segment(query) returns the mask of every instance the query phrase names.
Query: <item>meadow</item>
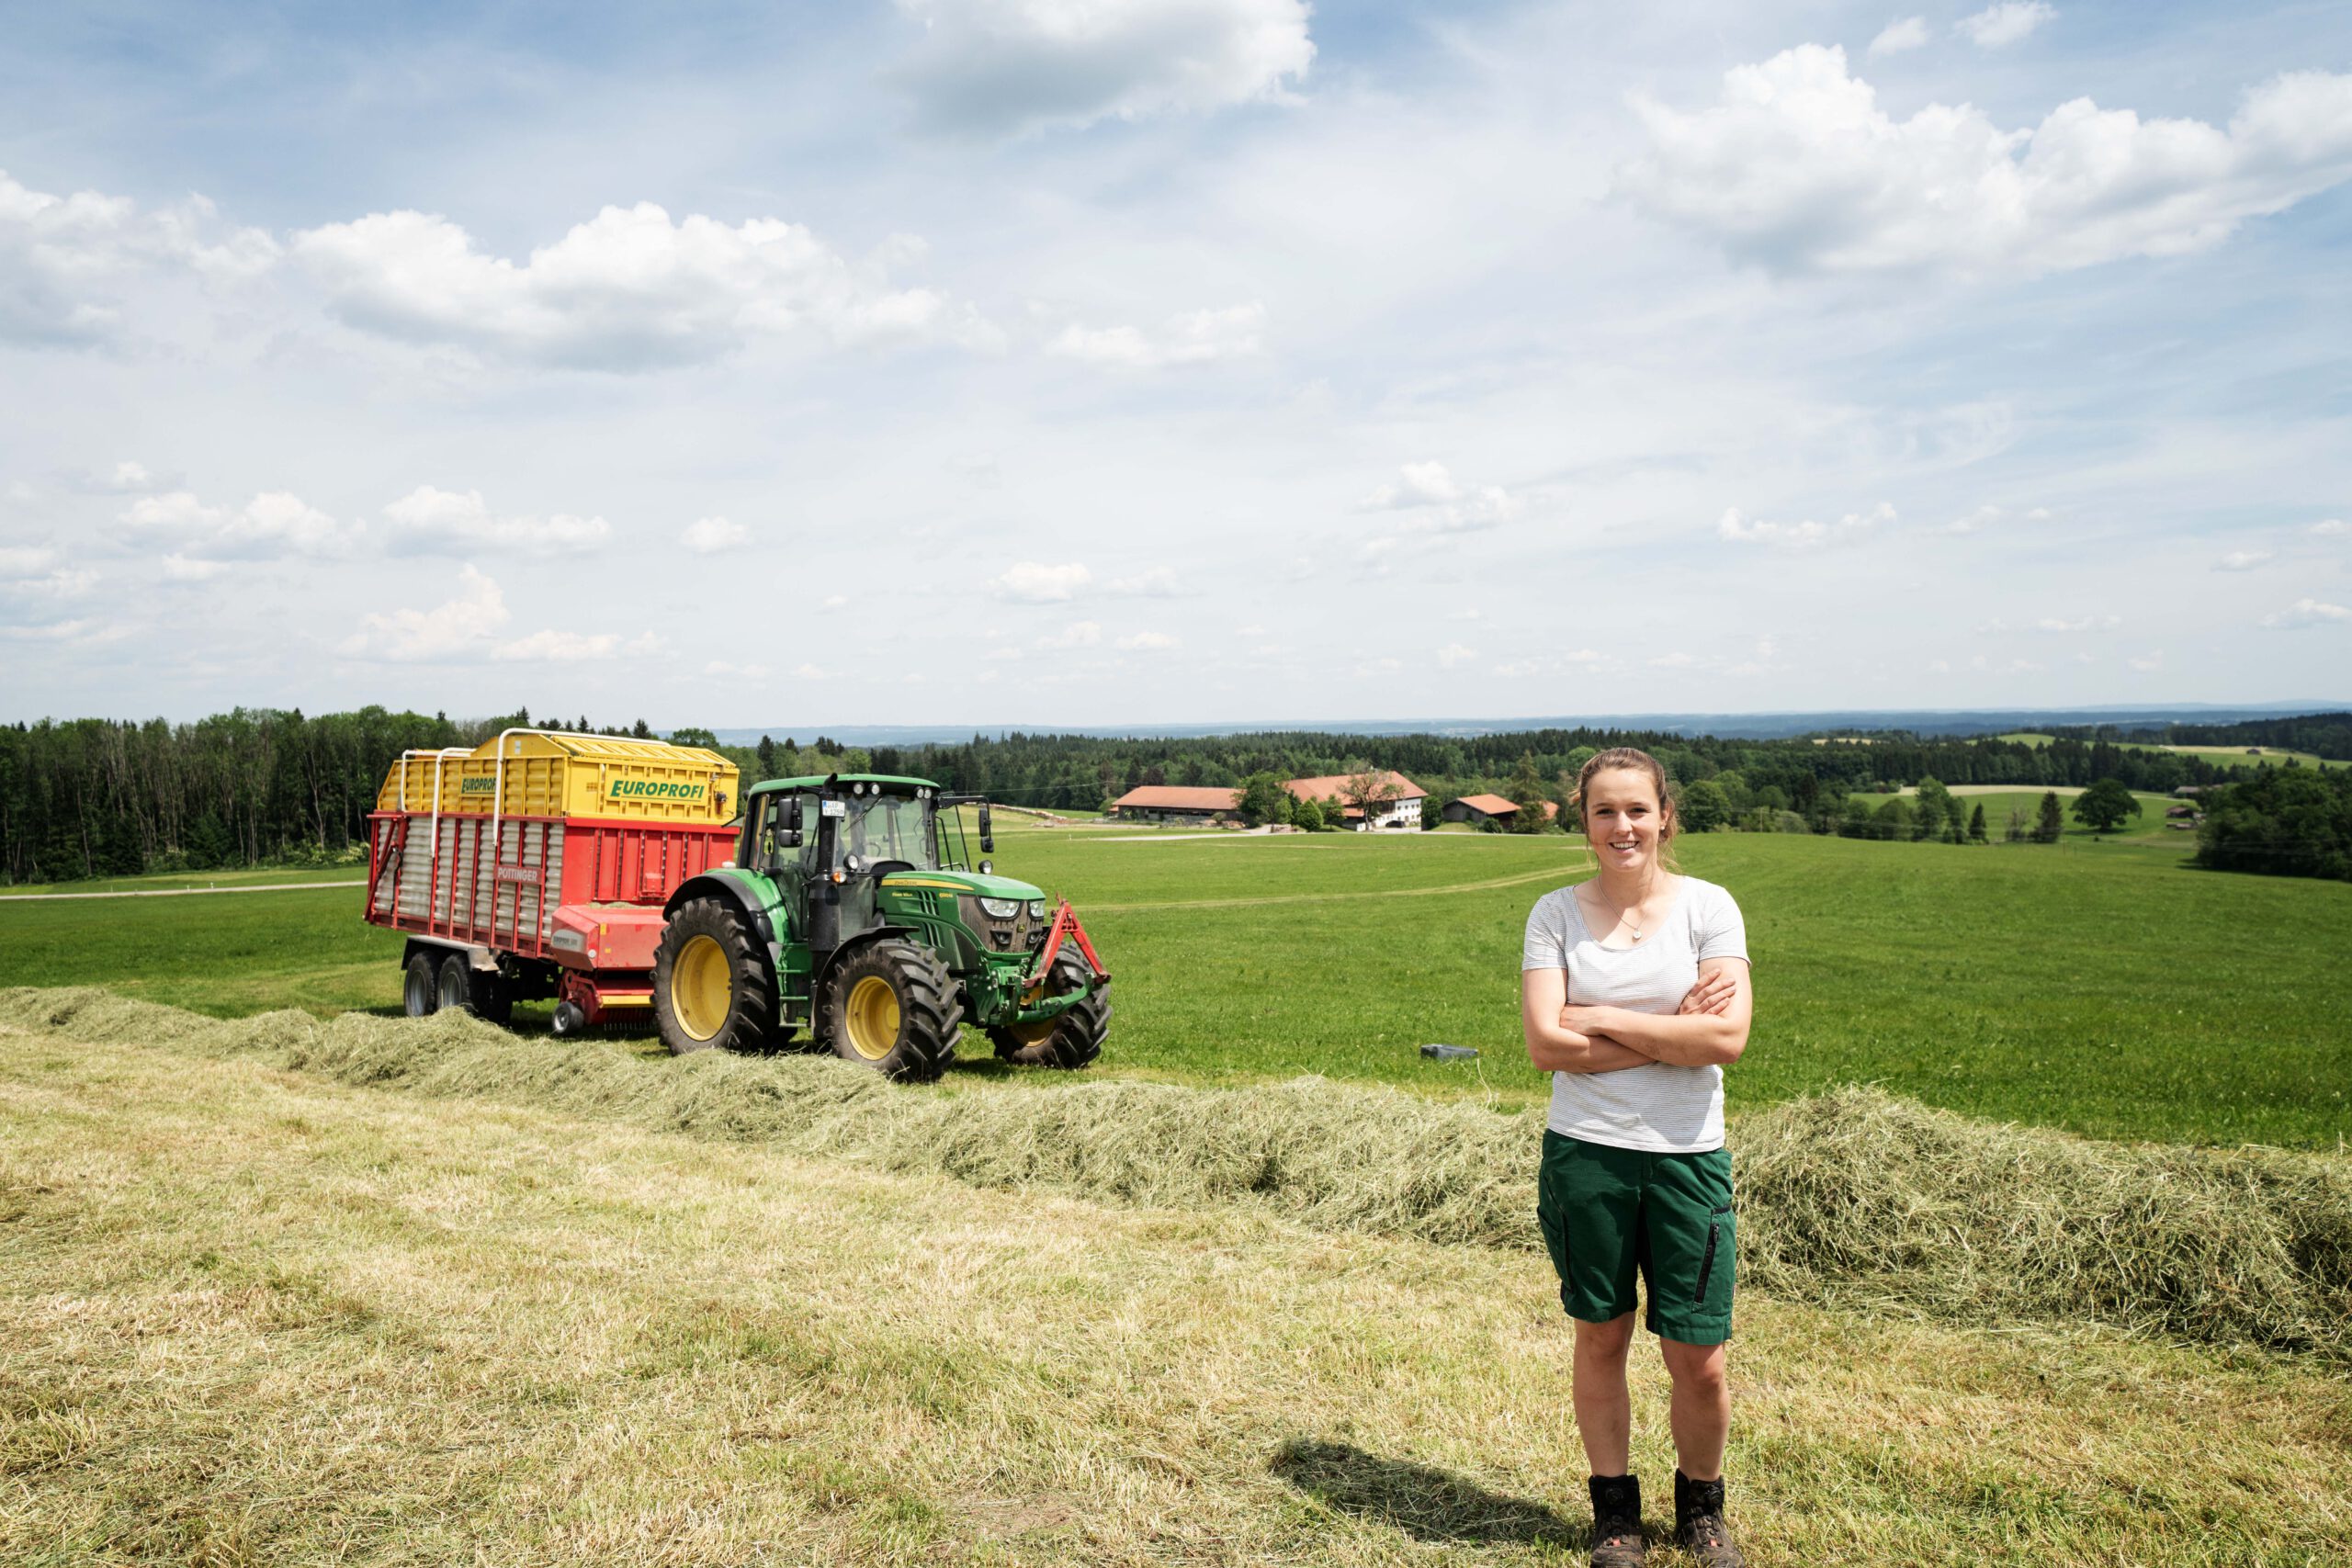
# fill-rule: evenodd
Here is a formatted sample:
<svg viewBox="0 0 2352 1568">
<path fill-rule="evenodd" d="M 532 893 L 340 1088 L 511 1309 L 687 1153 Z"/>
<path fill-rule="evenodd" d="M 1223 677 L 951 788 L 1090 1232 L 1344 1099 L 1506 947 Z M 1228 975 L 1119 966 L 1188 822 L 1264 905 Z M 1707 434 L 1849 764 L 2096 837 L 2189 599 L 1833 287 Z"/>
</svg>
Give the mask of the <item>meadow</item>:
<svg viewBox="0 0 2352 1568">
<path fill-rule="evenodd" d="M 2144 827 L 2102 842 L 2075 832 L 2058 846 L 1897 844 L 1790 835 L 1713 834 L 1683 841 L 1685 868 L 1730 887 L 1747 911 L 1759 999 L 1755 1039 L 1730 1079 L 1735 1108 L 1756 1109 L 1842 1083 L 1869 1082 L 1932 1106 L 2109 1137 L 2336 1149 L 2352 1127 L 2352 1041 L 2320 981 L 2325 955 L 2352 950 L 2352 887 L 2188 870 L 2180 836 Z M 1484 834 L 1209 836 L 1086 828 L 1001 831 L 996 865 L 1073 899 L 1114 976 L 1113 1037 L 1093 1075 L 1224 1086 L 1316 1074 L 1521 1109 L 1547 1092 L 1519 1045 L 1515 987 L 1521 924 L 1535 897 L 1582 874 L 1579 840 Z M 0 987 L 88 984 L 225 1018 L 293 1006 L 314 1013 L 396 1010 L 398 940 L 358 920 L 356 889 L 0 905 Z M 1008 1075 L 972 1037 L 950 1078 L 980 1081 Z M 1425 1041 L 1476 1046 L 1477 1061 L 1438 1064 L 1419 1055 Z M 544 1030 L 545 1010 L 524 1010 L 520 1028 Z"/>
<path fill-rule="evenodd" d="M 2328 761 L 2316 754 L 2273 747 L 2177 745 L 2147 742 L 2110 741 L 2118 750 L 2170 753 L 2199 758 L 2219 769 L 2249 771 L 2264 765 L 2278 767 L 2290 759 L 2301 765 L 2323 768 L 2352 766 L 2345 761 Z M 2046 732 L 2018 732 L 2003 733 L 1994 739 L 2036 746 L 2048 746 L 2055 738 Z"/>
</svg>

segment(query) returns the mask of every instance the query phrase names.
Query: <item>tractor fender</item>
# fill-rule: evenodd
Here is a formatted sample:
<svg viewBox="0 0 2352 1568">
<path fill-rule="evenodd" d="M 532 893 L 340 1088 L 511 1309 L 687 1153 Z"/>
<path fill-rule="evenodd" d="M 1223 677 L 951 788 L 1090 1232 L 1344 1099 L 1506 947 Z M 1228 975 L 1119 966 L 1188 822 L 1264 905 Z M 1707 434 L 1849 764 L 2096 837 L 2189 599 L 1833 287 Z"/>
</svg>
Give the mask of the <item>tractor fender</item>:
<svg viewBox="0 0 2352 1568">
<path fill-rule="evenodd" d="M 846 960 L 876 942 L 894 938 L 913 940 L 914 933 L 902 926 L 875 925 L 844 941 L 827 956 L 812 976 L 812 995 L 821 996 L 834 971 Z"/>
<path fill-rule="evenodd" d="M 780 965 L 781 951 L 778 937 L 765 902 L 758 889 L 743 878 L 721 869 L 690 877 L 673 892 L 664 905 L 664 919 L 673 917 L 682 905 L 698 897 L 710 897 L 725 899 L 741 911 L 767 949 L 772 965 Z"/>
</svg>

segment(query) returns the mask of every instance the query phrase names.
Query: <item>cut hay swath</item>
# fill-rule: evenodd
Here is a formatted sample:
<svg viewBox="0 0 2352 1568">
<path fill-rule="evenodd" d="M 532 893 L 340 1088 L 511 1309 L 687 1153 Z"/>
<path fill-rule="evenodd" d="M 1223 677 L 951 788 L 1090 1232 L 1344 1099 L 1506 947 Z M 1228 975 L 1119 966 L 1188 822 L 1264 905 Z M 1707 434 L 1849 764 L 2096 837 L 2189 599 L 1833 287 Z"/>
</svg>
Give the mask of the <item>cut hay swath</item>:
<svg viewBox="0 0 2352 1568">
<path fill-rule="evenodd" d="M 895 1170 L 935 1171 L 989 1188 L 1038 1187 L 1101 1201 L 1168 1208 L 1255 1207 L 1317 1228 L 1514 1248 L 1536 1246 L 1532 1177 L 1542 1117 L 1311 1078 L 1231 1089 L 1121 1081 L 905 1089 L 831 1059 L 800 1056 L 647 1059 L 615 1043 L 519 1039 L 456 1012 L 412 1021 L 349 1013 L 323 1023 L 295 1011 L 223 1021 L 90 988 L 0 990 L 0 1021 L 70 1041 L 258 1059 L 341 1081 L 443 1099 L 502 1101 Z M 1743 1281 L 1774 1294 L 1964 1323 L 2098 1325 L 2136 1334 L 2352 1359 L 2352 1161 L 2321 1155 L 2115 1144 L 1972 1120 L 1853 1086 L 1742 1118 L 1736 1124 Z"/>
</svg>

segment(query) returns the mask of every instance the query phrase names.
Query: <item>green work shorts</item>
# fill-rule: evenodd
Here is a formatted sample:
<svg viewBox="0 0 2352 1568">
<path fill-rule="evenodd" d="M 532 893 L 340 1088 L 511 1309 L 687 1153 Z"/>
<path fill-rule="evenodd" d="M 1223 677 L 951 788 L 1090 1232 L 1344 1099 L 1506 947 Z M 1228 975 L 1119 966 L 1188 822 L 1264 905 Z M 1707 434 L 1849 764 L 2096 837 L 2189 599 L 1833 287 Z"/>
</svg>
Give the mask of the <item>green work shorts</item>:
<svg viewBox="0 0 2352 1568">
<path fill-rule="evenodd" d="M 1573 1318 L 1600 1324 L 1634 1311 L 1637 1273 L 1647 1299 L 1646 1327 L 1659 1337 L 1699 1346 L 1721 1344 L 1730 1337 L 1734 1297 L 1736 1237 L 1730 1153 L 1726 1148 L 1694 1154 L 1654 1153 L 1583 1142 L 1546 1130 L 1539 1175 L 1538 1221 L 1561 1283 L 1562 1306 Z"/>
</svg>

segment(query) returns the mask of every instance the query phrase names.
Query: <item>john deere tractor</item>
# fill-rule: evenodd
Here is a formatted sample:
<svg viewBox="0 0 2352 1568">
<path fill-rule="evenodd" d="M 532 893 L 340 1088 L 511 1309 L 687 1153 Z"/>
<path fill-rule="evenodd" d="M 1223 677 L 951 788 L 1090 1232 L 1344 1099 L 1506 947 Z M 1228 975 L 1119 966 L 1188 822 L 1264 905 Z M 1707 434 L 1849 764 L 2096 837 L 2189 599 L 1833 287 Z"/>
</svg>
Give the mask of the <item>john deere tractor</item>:
<svg viewBox="0 0 2352 1568">
<path fill-rule="evenodd" d="M 1067 901 L 1051 907 L 1037 886 L 993 874 L 989 860 L 971 861 L 957 806 L 977 805 L 979 852 L 993 853 L 989 805 L 978 797 L 948 795 L 929 781 L 869 773 L 772 780 L 748 791 L 735 863 L 683 883 L 671 898 L 654 966 L 653 1006 L 662 1037 L 672 1052 L 774 1047 L 805 1029 L 837 1055 L 900 1079 L 934 1079 L 950 1061 L 963 1022 L 984 1030 L 1000 1056 L 1023 1063 L 1080 1069 L 1100 1055 L 1111 1010 L 1105 973 Z"/>
</svg>

